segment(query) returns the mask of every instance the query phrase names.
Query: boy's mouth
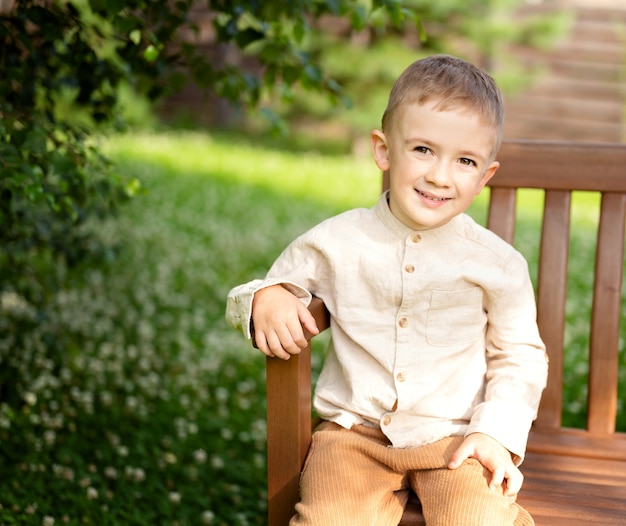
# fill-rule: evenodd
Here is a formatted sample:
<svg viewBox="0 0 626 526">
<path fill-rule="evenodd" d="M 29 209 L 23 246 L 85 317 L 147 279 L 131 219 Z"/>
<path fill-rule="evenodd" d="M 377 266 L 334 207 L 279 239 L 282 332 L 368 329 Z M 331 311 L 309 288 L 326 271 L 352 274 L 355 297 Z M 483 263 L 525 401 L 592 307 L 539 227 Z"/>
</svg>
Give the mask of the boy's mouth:
<svg viewBox="0 0 626 526">
<path fill-rule="evenodd" d="M 420 189 L 416 190 L 419 195 L 428 200 L 438 202 L 443 202 L 449 200 L 450 200 L 450 198 L 444 197 L 439 197 L 429 193 L 421 191 Z"/>
</svg>

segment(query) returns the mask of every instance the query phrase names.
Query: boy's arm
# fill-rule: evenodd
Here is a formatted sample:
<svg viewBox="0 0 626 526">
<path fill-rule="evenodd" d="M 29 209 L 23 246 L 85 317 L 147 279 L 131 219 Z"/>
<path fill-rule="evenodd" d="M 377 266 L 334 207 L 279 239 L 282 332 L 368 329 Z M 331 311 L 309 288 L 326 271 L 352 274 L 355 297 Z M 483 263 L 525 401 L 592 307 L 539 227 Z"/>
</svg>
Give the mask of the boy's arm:
<svg viewBox="0 0 626 526">
<path fill-rule="evenodd" d="M 534 292 L 525 260 L 517 253 L 507 261 L 504 285 L 498 293 L 491 296 L 487 306 L 488 326 L 486 337 L 486 354 L 487 370 L 485 376 L 485 390 L 484 401 L 474 408 L 466 435 L 481 433 L 493 438 L 513 455 L 513 461 L 516 466 L 522 462 L 525 452 L 528 435 L 532 422 L 536 417 L 542 392 L 546 384 L 548 364 L 546 352 L 537 327 Z"/>
</svg>

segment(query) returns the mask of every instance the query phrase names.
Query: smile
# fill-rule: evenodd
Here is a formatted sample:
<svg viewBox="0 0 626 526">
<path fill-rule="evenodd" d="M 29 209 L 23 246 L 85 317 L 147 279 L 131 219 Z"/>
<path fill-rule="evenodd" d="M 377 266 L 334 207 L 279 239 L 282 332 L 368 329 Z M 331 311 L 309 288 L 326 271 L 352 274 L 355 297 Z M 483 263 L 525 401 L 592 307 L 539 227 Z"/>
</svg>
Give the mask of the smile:
<svg viewBox="0 0 626 526">
<path fill-rule="evenodd" d="M 426 199 L 433 201 L 441 202 L 445 201 L 450 200 L 450 198 L 444 197 L 438 197 L 428 193 L 423 192 L 419 190 L 416 190 L 419 195 Z"/>
</svg>

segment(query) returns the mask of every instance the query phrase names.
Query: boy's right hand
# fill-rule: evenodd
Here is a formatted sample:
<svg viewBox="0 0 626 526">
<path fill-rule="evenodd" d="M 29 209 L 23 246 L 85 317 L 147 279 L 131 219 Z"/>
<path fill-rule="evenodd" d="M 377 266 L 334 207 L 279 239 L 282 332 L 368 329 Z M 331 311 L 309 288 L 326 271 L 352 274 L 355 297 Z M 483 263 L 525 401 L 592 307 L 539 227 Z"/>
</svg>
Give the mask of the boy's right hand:
<svg viewBox="0 0 626 526">
<path fill-rule="evenodd" d="M 305 330 L 313 336 L 319 333 L 315 320 L 305 305 L 293 294 L 280 285 L 274 285 L 258 290 L 254 295 L 252 306 L 252 320 L 254 325 L 255 339 L 256 346 L 268 357 L 275 357 L 288 360 L 292 354 L 298 354 L 309 344 L 305 334 Z"/>
</svg>

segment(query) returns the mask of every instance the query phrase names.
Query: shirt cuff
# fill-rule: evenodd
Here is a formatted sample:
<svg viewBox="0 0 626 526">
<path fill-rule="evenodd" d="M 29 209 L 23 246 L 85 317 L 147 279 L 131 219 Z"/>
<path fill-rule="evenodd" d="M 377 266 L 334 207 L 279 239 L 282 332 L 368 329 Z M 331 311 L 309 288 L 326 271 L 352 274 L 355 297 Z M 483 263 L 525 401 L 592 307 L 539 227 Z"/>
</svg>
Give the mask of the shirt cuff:
<svg viewBox="0 0 626 526">
<path fill-rule="evenodd" d="M 529 431 L 536 412 L 526 405 L 507 401 L 488 401 L 479 405 L 474 412 L 466 433 L 466 437 L 473 433 L 482 433 L 495 439 L 512 454 L 512 459 L 517 467 L 521 464 L 524 458 Z"/>
</svg>

